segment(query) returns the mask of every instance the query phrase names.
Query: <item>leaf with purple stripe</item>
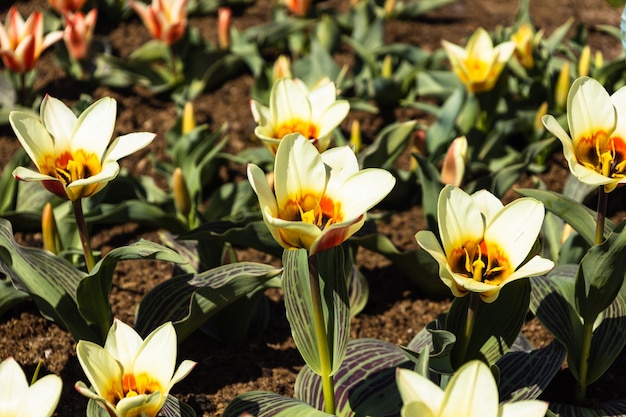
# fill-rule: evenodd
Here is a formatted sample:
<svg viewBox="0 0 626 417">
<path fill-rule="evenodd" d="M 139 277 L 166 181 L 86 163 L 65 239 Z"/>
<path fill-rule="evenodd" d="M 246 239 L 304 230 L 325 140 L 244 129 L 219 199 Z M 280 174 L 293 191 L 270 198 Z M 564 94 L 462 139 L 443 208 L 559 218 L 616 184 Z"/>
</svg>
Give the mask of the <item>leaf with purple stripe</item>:
<svg viewBox="0 0 626 417">
<path fill-rule="evenodd" d="M 289 397 L 266 391 L 252 391 L 240 395 L 234 398 L 228 405 L 222 417 L 240 417 L 244 416 L 265 417 L 327 417 L 332 415 L 318 410 L 308 404 Z"/>
</svg>

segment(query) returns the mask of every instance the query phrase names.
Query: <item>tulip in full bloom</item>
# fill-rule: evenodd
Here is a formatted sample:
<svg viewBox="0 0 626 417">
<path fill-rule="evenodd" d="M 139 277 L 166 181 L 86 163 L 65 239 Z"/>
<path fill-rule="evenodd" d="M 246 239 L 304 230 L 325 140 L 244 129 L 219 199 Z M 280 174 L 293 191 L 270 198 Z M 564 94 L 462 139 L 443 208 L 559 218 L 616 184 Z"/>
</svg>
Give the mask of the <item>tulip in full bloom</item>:
<svg viewBox="0 0 626 417">
<path fill-rule="evenodd" d="M 93 195 L 105 187 L 107 183 L 116 177 L 119 171 L 119 159 L 145 147 L 153 140 L 155 134 L 144 132 L 133 133 L 118 137 L 109 145 L 109 142 L 115 126 L 116 110 L 116 101 L 106 96 L 90 106 L 77 118 L 72 111 L 59 100 L 47 95 L 42 101 L 39 118 L 27 112 L 14 111 L 10 113 L 9 120 L 18 139 L 36 166 L 39 172 L 18 166 L 13 172 L 14 178 L 25 181 L 41 181 L 45 188 L 59 196 L 73 201 Z"/>
<path fill-rule="evenodd" d="M 43 51 L 48 47 L 62 38 L 64 32 L 60 31 L 55 31 L 48 33 L 44 38 L 43 31 L 43 14 L 40 12 L 33 12 L 25 22 L 17 9 L 14 6 L 10 8 L 4 25 L 0 24 L 0 55 L 6 68 L 16 73 L 24 73 L 33 69 Z"/>
<path fill-rule="evenodd" d="M 81 12 L 64 14 L 65 27 L 63 36 L 66 46 L 71 57 L 77 60 L 81 60 L 87 57 L 93 36 L 97 17 L 97 9 L 93 9 L 85 15 Z"/>
<path fill-rule="evenodd" d="M 62 388 L 62 382 L 61 378 L 54 374 L 47 375 L 37 380 L 34 384 L 29 386 L 26 376 L 17 362 L 11 356 L 0 363 L 0 415 L 5 416 L 36 417 L 50 417 L 54 412 L 59 400 Z"/>
<path fill-rule="evenodd" d="M 401 417 L 459 417 L 543 417 L 547 411 L 548 403 L 542 401 L 532 400 L 514 402 L 498 405 L 498 389 L 493 376 L 487 365 L 480 361 L 474 360 L 463 365 L 453 376 L 444 391 L 430 380 L 411 370 L 399 368 L 396 372 L 396 381 L 403 403 Z"/>
<path fill-rule="evenodd" d="M 57 11 L 58 13 L 62 15 L 66 13 L 74 13 L 79 11 L 83 7 L 87 0 L 48 0 L 50 7 Z"/>
<path fill-rule="evenodd" d="M 491 39 L 486 30 L 482 28 L 478 28 L 470 38 L 465 49 L 461 47 L 444 40 L 442 44 L 447 53 L 451 65 L 453 70 L 465 85 L 468 91 L 478 93 L 489 91 L 493 88 L 500 74 L 515 50 L 515 43 L 510 41 L 502 43 L 494 47 Z"/>
<path fill-rule="evenodd" d="M 366 218 L 366 212 L 384 198 L 392 190 L 396 179 L 388 172 L 382 169 L 367 169 L 360 171 L 356 157 L 352 150 L 347 146 L 332 149 L 320 154 L 312 143 L 299 134 L 290 134 L 281 141 L 276 154 L 274 177 L 274 193 L 267 181 L 265 175 L 259 167 L 250 163 L 248 167 L 248 178 L 258 197 L 264 221 L 275 240 L 284 248 L 289 249 L 305 248 L 312 255 L 340 244 L 361 228 Z"/>
<path fill-rule="evenodd" d="M 275 153 L 282 138 L 286 135 L 292 133 L 299 133 L 314 143 L 321 153 L 329 147 L 331 133 L 343 120 L 349 112 L 349 103 L 345 100 L 336 100 L 336 88 L 333 82 L 324 78 L 309 90 L 302 81 L 297 79 L 281 78 L 276 81 L 271 90 L 269 108 L 262 105 L 254 100 L 250 102 L 253 116 L 258 125 L 253 132 Z"/>
<path fill-rule="evenodd" d="M 573 175 L 586 184 L 604 187 L 605 192 L 612 192 L 617 185 L 626 183 L 626 115 L 625 111 L 626 101 L 626 88 L 622 88 L 610 96 L 601 84 L 592 78 L 584 77 L 576 79 L 570 88 L 567 100 L 567 116 L 570 134 L 568 135 L 555 118 L 550 115 L 544 116 L 542 120 L 546 128 L 561 141 L 565 158 Z"/>
<path fill-rule="evenodd" d="M 123 417 L 155 417 L 162 408 L 173 385 L 186 377 L 197 363 L 187 360 L 183 361 L 175 372 L 177 343 L 176 332 L 171 322 L 167 322 L 156 329 L 144 340 L 129 326 L 116 319 L 108 334 L 104 347 L 82 340 L 76 345 L 77 355 L 81 366 L 92 386 L 92 391 L 82 382 L 76 383 L 75 388 L 83 395 L 94 400 L 112 416 Z"/>
<path fill-rule="evenodd" d="M 525 277 L 543 275 L 555 266 L 552 261 L 536 256 L 521 265 L 528 256 L 539 234 L 544 219 L 544 207 L 542 203 L 532 198 L 520 198 L 505 206 L 493 195 L 484 189 L 470 196 L 459 188 L 448 185 L 441 191 L 438 202 L 438 220 L 440 236 L 443 244 L 443 250 L 436 237 L 431 231 L 419 231 L 416 235 L 417 242 L 424 249 L 438 262 L 440 278 L 451 289 L 454 296 L 461 297 L 470 292 L 478 293 L 483 301 L 492 302 L 496 300 L 502 287 L 511 281 Z"/>
<path fill-rule="evenodd" d="M 153 38 L 162 41 L 168 45 L 172 45 L 183 36 L 187 26 L 187 0 L 153 0 L 150 5 L 130 0 L 129 4 L 134 9 L 150 32 Z"/>
</svg>

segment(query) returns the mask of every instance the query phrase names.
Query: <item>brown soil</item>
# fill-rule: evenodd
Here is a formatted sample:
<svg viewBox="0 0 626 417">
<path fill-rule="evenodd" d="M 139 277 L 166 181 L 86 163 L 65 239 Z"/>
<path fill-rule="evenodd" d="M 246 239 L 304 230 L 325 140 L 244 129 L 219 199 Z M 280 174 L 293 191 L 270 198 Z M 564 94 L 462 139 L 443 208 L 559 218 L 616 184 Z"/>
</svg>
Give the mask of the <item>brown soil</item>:
<svg viewBox="0 0 626 417">
<path fill-rule="evenodd" d="M 291 337 L 279 290 L 267 292 L 270 308 L 270 325 L 264 334 L 235 344 L 221 344 L 198 331 L 180 345 L 179 358 L 198 361 L 196 369 L 173 389 L 173 393 L 194 408 L 200 417 L 220 416 L 230 400 L 240 393 L 251 390 L 266 390 L 286 395 L 292 395 L 295 377 L 303 363 Z M 359 266 L 370 282 L 371 294 L 367 308 L 352 321 L 352 337 L 373 337 L 396 344 L 407 344 L 413 336 L 438 314 L 449 306 L 449 301 L 433 301 L 422 297 L 413 283 L 383 257 L 362 249 L 357 256 Z M 75 355 L 75 342 L 67 332 L 42 318 L 32 303 L 26 301 L 0 318 L 0 360 L 12 355 L 31 375 L 39 359 L 43 359 L 43 370 L 61 375 L 65 385 L 56 416 L 83 416 L 87 401 L 73 389 L 74 382 L 85 379 Z M 164 132 L 171 126 L 176 116 L 174 104 L 162 97 L 156 97 L 141 88 L 117 91 L 102 87 L 86 92 L 53 64 L 51 55 L 47 52 L 38 66 L 37 92 L 46 93 L 72 103 L 84 92 L 94 97 L 113 96 L 119 101 L 118 132 L 151 131 L 160 134 L 149 149 L 121 163 L 133 173 L 158 177 L 148 158 L 149 153 L 163 159 L 165 145 Z M 492 31 L 497 25 L 513 23 L 516 11 L 516 2 L 495 2 L 491 0 L 459 0 L 455 3 L 430 14 L 418 21 L 396 21 L 387 23 L 385 35 L 388 42 L 412 43 L 431 49 L 438 48 L 442 38 L 459 43 L 480 25 Z M 199 123 L 209 122 L 215 128 L 226 122 L 230 125 L 230 150 L 236 152 L 245 147 L 259 145 L 252 138 L 254 122 L 247 109 L 252 76 L 244 75 L 200 96 L 195 102 L 195 114 Z M 613 9 L 603 0 L 555 0 L 551 2 L 531 2 L 533 22 L 548 34 L 571 17 L 586 24 L 590 32 L 589 42 L 593 50 L 602 50 L 608 59 L 621 53 L 621 44 L 595 28 L 600 24 L 619 26 L 620 11 Z M 120 264 L 116 271 L 111 301 L 115 316 L 128 323 L 133 323 L 135 309 L 144 294 L 172 273 L 171 265 L 154 261 L 128 261 Z M 415 248 L 414 233 L 425 227 L 420 207 L 414 207 L 392 216 L 379 224 L 379 232 L 387 234 L 402 251 Z M 93 246 L 105 253 L 117 246 L 135 241 L 140 238 L 159 241 L 157 231 L 130 224 L 97 230 L 93 238 Z M 117 51 L 124 56 L 149 39 L 149 34 L 137 19 L 132 19 L 107 33 Z M 234 24 L 239 30 L 269 20 L 270 0 L 257 0 L 253 6 L 234 18 Z M 373 138 L 382 124 L 381 117 L 354 112 L 341 127 L 348 133 L 351 120 L 358 117 L 362 120 L 365 140 Z M 9 129 L 3 126 L 0 130 L 0 171 L 19 146 Z M 529 319 L 523 330 L 535 346 L 544 346 L 552 338 L 535 319 Z M 216 20 L 214 15 L 191 19 L 191 25 L 198 28 L 204 37 L 216 41 Z M 558 190 L 568 169 L 557 156 L 550 170 L 541 176 Z M 14 1 L 23 13 L 46 6 L 44 0 Z M 423 114 L 404 110 L 395 112 L 397 120 L 424 119 Z M 17 238 L 32 245 L 40 245 L 40 234 L 19 234 Z M 239 251 L 246 258 L 264 262 L 269 258 L 251 251 Z M 611 390 L 613 398 L 626 399 L 623 383 Z M 624 360 L 617 360 L 621 365 L 607 381 L 615 382 L 615 375 L 623 374 Z M 0 15 L 3 20 L 8 6 L 0 6 Z"/>
</svg>

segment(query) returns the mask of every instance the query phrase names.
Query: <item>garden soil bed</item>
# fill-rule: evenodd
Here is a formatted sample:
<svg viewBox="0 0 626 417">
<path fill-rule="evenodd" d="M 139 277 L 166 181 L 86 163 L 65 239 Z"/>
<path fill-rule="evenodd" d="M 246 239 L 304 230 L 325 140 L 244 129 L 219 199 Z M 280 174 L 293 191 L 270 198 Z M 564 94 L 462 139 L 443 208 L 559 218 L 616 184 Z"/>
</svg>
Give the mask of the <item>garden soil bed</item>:
<svg viewBox="0 0 626 417">
<path fill-rule="evenodd" d="M 221 344 L 198 331 L 182 343 L 179 350 L 179 359 L 189 359 L 199 362 L 194 371 L 172 390 L 175 395 L 192 406 L 200 417 L 220 416 L 229 402 L 238 394 L 251 390 L 266 390 L 291 396 L 296 375 L 304 363 L 291 338 L 280 291 L 269 289 L 270 321 L 265 333 L 233 344 Z M 365 310 L 352 320 L 351 334 L 353 338 L 372 337 L 400 345 L 405 344 L 430 321 L 449 306 L 450 300 L 430 300 L 421 295 L 414 283 L 382 256 L 361 249 L 357 257 L 358 264 L 369 281 L 371 296 Z M 31 302 L 25 302 L 0 318 L 0 360 L 12 355 L 31 376 L 38 361 L 43 359 L 43 372 L 60 374 L 65 384 L 56 416 L 83 416 L 87 401 L 72 388 L 77 380 L 87 381 L 76 359 L 75 342 L 66 331 L 42 318 Z M 175 105 L 165 98 L 155 96 L 139 87 L 126 90 L 113 90 L 103 87 L 85 91 L 54 64 L 50 53 L 46 53 L 37 67 L 39 77 L 35 85 L 39 94 L 49 94 L 71 104 L 84 92 L 96 99 L 105 96 L 116 97 L 119 110 L 116 133 L 120 134 L 136 131 L 151 131 L 159 134 L 149 149 L 122 162 L 133 174 L 154 176 L 159 184 L 168 185 L 156 173 L 148 157 L 164 158 L 165 141 L 164 134 L 176 118 Z M 513 2 L 486 0 L 459 0 L 416 21 L 394 21 L 386 24 L 385 41 L 412 43 L 431 50 L 440 46 L 441 38 L 460 43 L 480 25 L 489 30 L 514 21 L 517 5 Z M 195 115 L 199 123 L 207 123 L 216 128 L 227 121 L 230 138 L 228 151 L 236 152 L 248 146 L 260 146 L 253 138 L 254 121 L 247 109 L 252 76 L 244 75 L 228 82 L 216 90 L 207 92 L 194 101 Z M 589 42 L 593 51 L 602 50 L 608 60 L 622 53 L 620 43 L 598 30 L 597 25 L 619 26 L 621 11 L 612 8 L 603 0 L 556 0 L 545 2 L 532 0 L 531 13 L 535 24 L 549 34 L 570 17 L 585 23 L 590 33 Z M 125 261 L 116 269 L 111 300 L 115 316 L 128 323 L 133 324 L 135 310 L 143 295 L 173 272 L 170 264 L 154 261 Z M 414 207 L 395 214 L 378 223 L 379 231 L 387 235 L 402 251 L 417 248 L 413 235 L 425 226 L 421 209 Z M 142 238 L 159 242 L 158 231 L 130 224 L 94 230 L 93 246 L 103 253 Z M 102 36 L 109 36 L 119 54 L 126 55 L 149 39 L 149 33 L 135 17 L 109 32 L 101 31 Z M 613 370 L 591 388 L 591 393 L 600 392 L 606 397 L 626 399 L 625 364 L 623 354 Z M 270 20 L 270 0 L 257 0 L 254 5 L 233 18 L 233 23 L 239 30 Z M 353 112 L 341 126 L 348 133 L 351 121 L 357 117 L 361 122 L 365 142 L 372 139 L 384 123 L 380 116 Z M 559 191 L 568 170 L 561 157 L 555 156 L 549 170 L 539 176 L 554 190 Z M 10 130 L 7 126 L 0 127 L 0 171 L 20 146 Z M 530 316 L 523 331 L 536 347 L 550 343 L 551 336 Z M 190 18 L 190 24 L 198 28 L 204 37 L 216 41 L 216 16 Z M 278 263 L 277 259 L 249 250 L 239 250 L 240 259 Z M 43 0 L 13 2 L 24 13 L 47 7 Z M 18 233 L 17 237 L 24 245 L 41 246 L 40 233 Z M 393 116 L 398 120 L 419 119 L 427 124 L 426 116 L 415 111 L 399 110 Z M 242 167 L 232 167 L 223 171 L 224 179 L 244 180 Z M 343 8 L 349 4 L 338 0 L 333 3 L 321 3 Z M 3 20 L 8 7 L 4 1 L 0 13 Z M 350 60 L 349 50 L 337 59 Z M 623 197 L 623 189 L 615 192 Z M 401 163 L 408 163 L 408 155 Z"/>
</svg>

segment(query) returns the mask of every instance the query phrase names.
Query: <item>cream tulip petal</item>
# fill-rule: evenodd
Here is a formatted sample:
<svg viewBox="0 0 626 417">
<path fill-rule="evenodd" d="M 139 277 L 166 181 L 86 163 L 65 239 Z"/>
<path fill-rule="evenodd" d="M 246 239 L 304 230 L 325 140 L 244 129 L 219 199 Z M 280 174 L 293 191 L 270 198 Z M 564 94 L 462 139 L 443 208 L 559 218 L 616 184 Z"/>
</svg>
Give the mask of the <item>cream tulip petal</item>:
<svg viewBox="0 0 626 417">
<path fill-rule="evenodd" d="M 142 413 L 132 414 L 131 413 L 132 410 L 139 407 L 143 408 L 158 407 L 162 400 L 162 393 L 156 392 L 148 395 L 142 394 L 136 396 L 128 397 L 122 399 L 117 403 L 116 408 L 116 414 L 120 416 L 133 415 L 142 416 Z"/>
<path fill-rule="evenodd" d="M 494 56 L 494 50 L 493 43 L 489 34 L 483 27 L 479 27 L 472 35 L 468 41 L 466 48 L 469 57 L 488 63 L 492 61 Z"/>
<path fill-rule="evenodd" d="M 74 387 L 81 395 L 82 395 L 90 399 L 103 402 L 106 403 L 106 401 L 104 398 L 97 394 L 92 390 L 87 387 L 86 384 L 81 381 L 77 381 Z"/>
<path fill-rule="evenodd" d="M 116 360 L 120 362 L 123 368 L 127 371 L 132 371 L 132 366 L 138 351 L 143 342 L 142 338 L 137 333 L 134 329 L 120 320 L 115 319 L 113 324 L 110 328 L 105 342 L 104 349 L 112 355 Z"/>
<path fill-rule="evenodd" d="M 364 214 L 348 222 L 344 222 L 339 224 L 334 224 L 329 227 L 325 228 L 323 232 L 319 235 L 311 245 L 309 251 L 310 255 L 326 250 L 339 245 L 362 228 L 366 218 L 365 214 Z"/>
<path fill-rule="evenodd" d="M 24 167 L 16 167 L 12 174 L 16 179 L 27 182 L 40 181 L 59 181 L 57 178 L 42 174 Z"/>
<path fill-rule="evenodd" d="M 299 134 L 288 134 L 283 138 L 278 148 L 275 161 L 274 177 L 276 199 L 279 211 L 290 201 L 300 201 L 301 197 L 305 194 L 321 198 L 325 191 L 327 180 L 327 170 L 318 151 L 312 143 Z"/>
<path fill-rule="evenodd" d="M 483 189 L 472 194 L 471 196 L 474 202 L 478 208 L 485 218 L 485 223 L 488 224 L 494 217 L 504 206 L 500 200 L 491 193 Z"/>
<path fill-rule="evenodd" d="M 457 417 L 461 415 L 465 417 L 495 417 L 498 413 L 498 393 L 495 381 L 487 365 L 479 361 L 475 360 L 467 363 L 457 370 L 447 386 L 444 397 L 440 417 Z"/>
<path fill-rule="evenodd" d="M 546 115 L 541 118 L 542 122 L 548 131 L 549 131 L 554 135 L 565 145 L 567 142 L 572 143 L 572 148 L 573 150 L 573 145 L 571 137 L 568 134 L 558 122 L 554 116 L 550 115 Z"/>
<path fill-rule="evenodd" d="M 438 417 L 431 409 L 427 404 L 418 402 L 408 404 L 404 405 L 401 410 L 401 417 L 417 417 L 415 416 L 424 417 Z"/>
<path fill-rule="evenodd" d="M 616 184 L 619 182 L 619 178 L 613 178 L 607 177 L 602 175 L 596 171 L 588 168 L 583 165 L 576 163 L 577 164 L 570 163 L 570 170 L 575 177 L 580 181 L 593 186 L 597 186 L 614 183 Z"/>
<path fill-rule="evenodd" d="M 452 273 L 455 283 L 460 287 L 466 290 L 471 292 L 482 293 L 497 290 L 498 286 L 475 280 L 471 278 L 454 273 Z"/>
<path fill-rule="evenodd" d="M 337 93 L 335 84 L 326 78 L 325 82 L 320 83 L 315 86 L 309 91 L 308 98 L 312 112 L 312 116 L 313 120 L 317 120 L 327 108 L 329 108 L 336 100 Z"/>
<path fill-rule="evenodd" d="M 542 226 L 545 213 L 544 207 L 542 203 L 532 198 L 520 198 L 510 203 L 493 218 L 491 223 L 487 224 L 485 235 L 485 241 L 489 243 L 497 243 L 500 248 L 508 258 L 511 263 L 511 267 L 515 269 L 525 260 L 533 246 L 538 236 Z"/>
<path fill-rule="evenodd" d="M 543 417 L 546 413 L 549 405 L 547 402 L 530 400 L 531 401 L 522 401 L 503 404 L 500 408 L 500 412 L 497 417 Z"/>
<path fill-rule="evenodd" d="M 434 233 L 430 231 L 420 231 L 416 233 L 415 238 L 419 245 L 431 255 L 439 265 L 439 275 L 445 285 L 452 289 L 453 283 L 453 274 L 449 269 L 447 257 L 442 248 Z"/>
<path fill-rule="evenodd" d="M 147 132 L 136 132 L 124 135 L 118 137 L 112 142 L 104 156 L 103 161 L 117 161 L 122 158 L 140 150 L 144 148 L 150 144 L 156 136 L 156 134 Z"/>
<path fill-rule="evenodd" d="M 508 41 L 510 42 L 505 42 L 498 45 L 494 48 L 494 54 L 495 52 L 497 62 L 499 67 L 504 67 L 513 54 L 516 48 L 515 42 Z"/>
<path fill-rule="evenodd" d="M 12 411 L 17 412 L 22 401 L 26 396 L 27 391 L 29 388 L 28 382 L 22 369 L 18 363 L 11 356 L 0 363 L 0 380 L 2 383 L 2 388 L 0 391 L 0 405 L 7 407 L 6 412 Z"/>
<path fill-rule="evenodd" d="M 323 137 L 328 135 L 338 126 L 339 126 L 348 114 L 350 109 L 350 106 L 348 102 L 343 100 L 339 100 L 331 104 L 319 117 L 314 119 L 320 128 L 319 137 Z"/>
<path fill-rule="evenodd" d="M 50 374 L 38 380 L 31 386 L 28 392 L 28 396 L 29 400 L 22 403 L 21 415 L 26 416 L 33 416 L 50 417 L 54 412 L 59 401 L 62 389 L 62 379 L 56 375 Z"/>
<path fill-rule="evenodd" d="M 77 121 L 77 117 L 70 108 L 65 105 L 62 101 L 53 97 L 46 95 L 43 100 L 40 107 L 41 120 L 43 125 L 54 139 L 57 154 L 71 149 L 72 135 Z"/>
<path fill-rule="evenodd" d="M 69 189 L 80 187 L 87 185 L 98 183 L 104 183 L 104 185 L 116 177 L 119 172 L 119 164 L 114 161 L 107 161 L 102 167 L 101 171 L 95 175 L 82 179 L 76 180 L 66 186 Z"/>
<path fill-rule="evenodd" d="M 526 277 L 532 277 L 537 276 L 544 275 L 554 268 L 554 263 L 550 260 L 541 257 L 536 255 L 523 265 L 516 270 L 506 279 L 505 283 L 521 278 Z"/>
<path fill-rule="evenodd" d="M 626 108 L 626 87 L 622 87 L 611 96 L 611 102 L 615 109 L 622 109 Z M 626 115 L 621 114 L 618 112 L 617 122 L 615 130 L 611 136 L 619 137 L 622 141 L 626 141 Z"/>
<path fill-rule="evenodd" d="M 440 192 L 438 203 L 438 219 L 440 235 L 445 253 L 448 254 L 454 249 L 468 241 L 474 241 L 478 242 L 482 240 L 484 231 L 484 221 L 482 215 L 471 197 L 459 188 L 448 185 Z"/>
<path fill-rule="evenodd" d="M 449 59 L 452 66 L 456 66 L 463 62 L 467 59 L 467 52 L 464 48 L 460 46 L 447 41 L 443 40 L 442 45 L 446 51 Z"/>
<path fill-rule="evenodd" d="M 184 360 L 179 366 L 172 377 L 167 388 L 168 393 L 172 386 L 183 379 L 194 369 L 197 364 L 196 362 L 189 360 Z"/>
<path fill-rule="evenodd" d="M 393 188 L 396 181 L 394 176 L 387 171 L 380 169 L 365 169 L 354 174 L 347 179 L 339 191 L 340 195 L 332 196 L 336 200 L 341 202 L 345 218 L 353 218 L 369 210 L 381 201 Z"/>
<path fill-rule="evenodd" d="M 115 127 L 116 111 L 116 101 L 109 97 L 104 97 L 91 105 L 80 114 L 73 132 L 72 143 L 72 150 L 75 151 L 81 149 L 94 154 L 101 158 L 105 154 L 113 133 Z M 113 152 L 110 149 L 109 153 Z"/>
<path fill-rule="evenodd" d="M 266 206 L 262 207 L 261 209 L 264 221 L 268 229 L 275 241 L 279 243 L 283 248 L 288 249 L 293 248 L 292 244 L 286 240 L 286 236 L 283 236 L 279 230 L 274 223 L 278 220 L 271 212 L 271 209 Z"/>
<path fill-rule="evenodd" d="M 322 232 L 315 224 L 296 221 L 288 221 L 277 218 L 265 219 L 269 228 L 276 228 L 281 241 L 291 248 L 305 248 L 310 249 L 311 245 L 315 242 L 322 233 Z"/>
<path fill-rule="evenodd" d="M 169 384 L 175 369 L 177 350 L 177 337 L 176 332 L 171 322 L 166 322 L 153 331 L 148 336 L 143 342 L 137 353 L 134 364 L 133 373 L 138 374 L 145 373 L 160 383 L 165 389 Z M 162 395 L 167 395 L 167 392 L 163 392 Z"/>
<path fill-rule="evenodd" d="M 247 171 L 248 179 L 257 196 L 263 212 L 265 209 L 269 210 L 269 215 L 272 217 L 276 217 L 278 213 L 275 196 L 268 183 L 264 172 L 257 166 L 253 164 L 248 164 Z"/>
<path fill-rule="evenodd" d="M 311 108 L 306 93 L 302 88 L 298 87 L 292 79 L 286 78 L 282 78 L 277 81 L 270 94 L 270 109 L 272 121 L 276 125 L 281 125 L 282 123 L 296 119 L 307 121 L 311 120 Z"/>
<path fill-rule="evenodd" d="M 396 384 L 404 405 L 416 402 L 428 404 L 430 409 L 434 415 L 438 416 L 444 399 L 444 392 L 440 387 L 428 379 L 413 371 L 408 369 L 398 368 L 396 372 Z"/>
<path fill-rule="evenodd" d="M 269 122 L 270 118 L 269 108 L 263 105 L 255 100 L 250 100 L 250 106 L 252 115 L 255 122 L 260 125 L 264 125 Z"/>
<path fill-rule="evenodd" d="M 48 155 L 53 156 L 55 153 L 55 148 L 53 140 L 38 118 L 26 112 L 12 111 L 9 116 L 10 123 L 20 143 L 32 161 L 34 162 L 38 169 L 41 169 L 45 156 Z"/>
<path fill-rule="evenodd" d="M 86 341 L 82 340 L 78 342 L 76 350 L 79 361 L 84 372 L 97 394 L 103 396 L 110 392 L 123 392 L 121 383 L 123 374 L 122 366 L 115 359 L 112 355 L 99 345 Z"/>
<path fill-rule="evenodd" d="M 322 153 L 321 156 L 323 162 L 330 167 L 330 175 L 329 182 L 341 184 L 350 176 L 358 172 L 359 168 L 358 161 L 354 153 L 349 146 L 343 146 L 330 149 Z"/>
<path fill-rule="evenodd" d="M 591 137 L 595 132 L 602 131 L 608 133 L 613 131 L 617 122 L 617 114 L 616 110 L 613 106 L 609 95 L 603 86 L 596 80 L 588 77 L 581 77 L 574 81 L 570 89 L 568 96 L 567 113 L 570 132 L 575 147 L 577 141 L 582 137 Z"/>
</svg>

